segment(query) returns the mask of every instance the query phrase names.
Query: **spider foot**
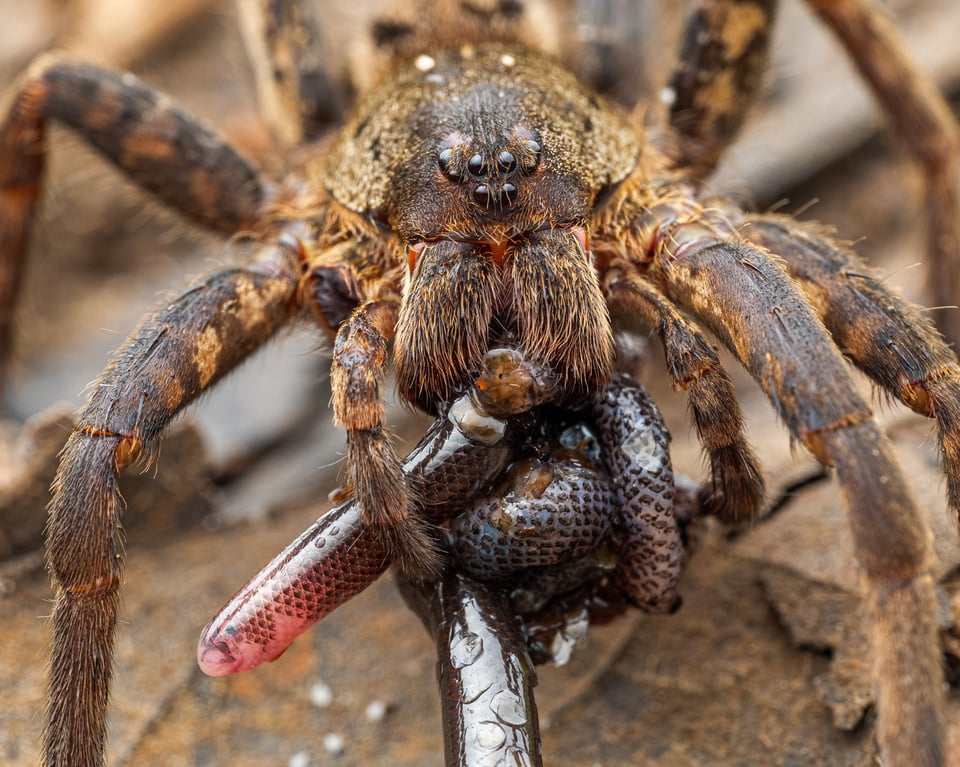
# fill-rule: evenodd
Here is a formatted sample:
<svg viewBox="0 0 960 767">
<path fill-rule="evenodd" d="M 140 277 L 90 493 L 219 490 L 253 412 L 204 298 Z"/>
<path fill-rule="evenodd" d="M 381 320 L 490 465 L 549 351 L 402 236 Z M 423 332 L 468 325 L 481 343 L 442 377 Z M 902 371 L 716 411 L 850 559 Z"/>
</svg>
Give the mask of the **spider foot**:
<svg viewBox="0 0 960 767">
<path fill-rule="evenodd" d="M 396 568 L 408 578 L 420 581 L 433 581 L 442 573 L 444 561 L 439 542 L 435 533 L 436 528 L 420 516 L 414 508 L 410 507 L 406 516 L 400 523 L 376 528 L 374 532 Z"/>
<path fill-rule="evenodd" d="M 351 432 L 348 438 L 348 457 L 354 467 L 354 485 L 363 520 L 382 544 L 388 556 L 402 573 L 413 579 L 433 579 L 442 571 L 442 559 L 437 542 L 431 531 L 431 525 L 419 515 L 413 494 L 404 479 L 399 460 L 381 428 Z"/>
<path fill-rule="evenodd" d="M 700 492 L 700 506 L 702 513 L 714 516 L 728 524 L 755 519 L 762 507 L 765 497 L 765 483 L 751 452 L 744 460 L 745 452 L 750 448 L 743 441 L 715 449 L 710 455 L 712 481 L 703 486 Z"/>
<path fill-rule="evenodd" d="M 403 524 L 392 527 L 380 528 L 377 532 L 384 546 L 397 569 L 406 576 L 415 580 L 431 581 L 439 576 L 443 568 L 444 560 L 431 525 L 414 513 L 409 515 Z"/>
</svg>

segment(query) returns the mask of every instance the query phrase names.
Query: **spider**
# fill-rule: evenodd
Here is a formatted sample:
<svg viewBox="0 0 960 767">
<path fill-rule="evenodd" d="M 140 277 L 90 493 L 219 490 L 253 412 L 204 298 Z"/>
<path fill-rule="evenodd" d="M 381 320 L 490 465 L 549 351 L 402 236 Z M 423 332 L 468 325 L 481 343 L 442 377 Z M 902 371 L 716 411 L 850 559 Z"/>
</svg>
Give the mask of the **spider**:
<svg viewBox="0 0 960 767">
<path fill-rule="evenodd" d="M 47 122 L 67 124 L 147 190 L 184 216 L 233 238 L 238 266 L 204 276 L 142 322 L 97 381 L 63 452 L 50 507 L 47 561 L 57 589 L 44 758 L 48 764 L 102 764 L 122 561 L 116 473 L 138 460 L 149 460 L 172 417 L 288 324 L 310 317 L 334 338 L 331 373 L 333 420 L 346 430 L 350 484 L 363 524 L 409 582 L 431 582 L 444 560 L 386 432 L 382 391 L 390 357 L 401 398 L 434 415 L 472 386 L 491 347 L 511 347 L 555 377 L 551 403 L 564 412 L 594 398 L 609 383 L 616 349 L 610 310 L 639 319 L 659 333 L 673 383 L 684 391 L 713 475 L 702 497 L 703 511 L 726 521 L 751 518 L 762 504 L 763 488 L 731 384 L 703 330 L 710 330 L 756 378 L 795 440 L 836 470 L 845 498 L 873 628 L 879 695 L 878 740 L 888 765 L 944 764 L 941 682 L 929 540 L 887 442 L 850 376 L 841 352 L 892 396 L 935 420 L 952 507 L 960 505 L 960 444 L 957 433 L 960 374 L 955 356 L 920 312 L 889 292 L 855 255 L 819 229 L 775 214 L 750 214 L 702 187 L 750 107 L 763 69 L 775 2 L 702 1 L 689 20 L 669 90 L 671 103 L 665 127 L 651 131 L 580 82 L 549 55 L 550 16 L 535 2 L 418 1 L 374 23 L 370 83 L 338 131 L 324 134 L 341 94 L 312 51 L 316 23 L 306 3 L 248 2 L 260 42 L 256 57 L 262 100 L 294 170 L 279 181 L 269 180 L 213 133 L 137 79 L 49 55 L 35 62 L 11 94 L 0 122 L 0 362 L 8 357 L 10 317 L 43 172 Z M 934 245 L 949 246 L 955 219 L 955 131 L 939 98 L 905 59 L 891 29 L 861 0 L 810 3 L 841 38 L 926 167 Z"/>
</svg>

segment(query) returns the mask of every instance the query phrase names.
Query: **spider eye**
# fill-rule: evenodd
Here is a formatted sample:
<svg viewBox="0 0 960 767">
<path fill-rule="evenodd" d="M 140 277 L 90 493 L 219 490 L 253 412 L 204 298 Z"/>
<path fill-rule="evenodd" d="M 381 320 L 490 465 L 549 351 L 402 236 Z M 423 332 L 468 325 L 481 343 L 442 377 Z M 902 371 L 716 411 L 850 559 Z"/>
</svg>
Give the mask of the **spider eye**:
<svg viewBox="0 0 960 767">
<path fill-rule="evenodd" d="M 497 168 L 502 173 L 507 173 L 512 172 L 516 169 L 517 161 L 513 154 L 507 150 L 503 150 L 498 154 L 497 161 Z"/>
<path fill-rule="evenodd" d="M 452 148 L 447 148 L 440 152 L 438 156 L 438 164 L 441 172 L 449 178 L 455 180 L 459 179 L 461 175 L 461 170 L 457 161 L 457 156 Z"/>
<path fill-rule="evenodd" d="M 480 184 L 473 190 L 473 199 L 479 204 L 485 206 L 489 204 L 491 195 L 489 187 L 485 184 Z"/>
<path fill-rule="evenodd" d="M 483 156 L 478 153 L 470 157 L 467 163 L 467 169 L 472 175 L 479 178 L 486 175 L 486 170 Z"/>
<path fill-rule="evenodd" d="M 512 205 L 516 202 L 517 196 L 517 187 L 513 184 L 509 182 L 505 182 L 501 188 L 501 203 L 508 205 Z"/>
</svg>

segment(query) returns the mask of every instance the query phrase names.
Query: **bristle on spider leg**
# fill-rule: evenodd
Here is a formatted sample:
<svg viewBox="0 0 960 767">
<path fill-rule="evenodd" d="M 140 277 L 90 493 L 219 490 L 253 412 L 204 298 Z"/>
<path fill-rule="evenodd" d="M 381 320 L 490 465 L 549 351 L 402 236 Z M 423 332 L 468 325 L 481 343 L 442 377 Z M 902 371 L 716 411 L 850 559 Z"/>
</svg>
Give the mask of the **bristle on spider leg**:
<svg viewBox="0 0 960 767">
<path fill-rule="evenodd" d="M 899 296 L 849 247 L 832 239 L 824 228 L 797 222 L 783 216 L 765 215 L 748 218 L 751 239 L 777 253 L 829 331 L 836 345 L 844 351 L 845 356 L 872 379 L 886 395 L 896 398 L 916 412 L 936 419 L 938 448 L 947 480 L 948 500 L 960 524 L 960 362 L 925 313 L 915 305 Z"/>
<path fill-rule="evenodd" d="M 682 315 L 653 283 L 633 271 L 626 264 L 608 269 L 604 287 L 612 302 L 637 315 L 659 332 L 669 370 L 675 387 L 686 392 L 689 410 L 711 469 L 711 482 L 702 489 L 701 500 L 704 513 L 713 514 L 725 522 L 736 522 L 755 518 L 761 510 L 765 495 L 765 485 L 758 460 L 746 439 L 744 419 L 732 384 L 717 355 L 698 327 Z"/>
<path fill-rule="evenodd" d="M 701 224 L 673 227 L 666 256 L 657 264 L 673 296 L 690 309 L 736 354 L 762 388 L 793 435 L 825 465 L 835 466 L 846 503 L 856 558 L 865 583 L 865 599 L 873 615 L 873 644 L 878 691 L 878 738 L 888 765 L 938 767 L 944 763 L 942 674 L 937 636 L 937 605 L 929 569 L 932 559 L 928 532 L 897 465 L 886 437 L 882 434 L 821 320 L 786 272 L 782 261 L 762 250 L 731 242 L 720 222 L 713 231 Z"/>
<path fill-rule="evenodd" d="M 384 546 L 391 559 L 404 574 L 416 580 L 437 576 L 442 568 L 442 560 L 429 523 L 418 515 L 416 499 L 404 478 L 398 458 L 382 429 L 356 430 L 348 433 L 348 461 L 354 468 L 354 487 L 364 520 Z"/>
</svg>

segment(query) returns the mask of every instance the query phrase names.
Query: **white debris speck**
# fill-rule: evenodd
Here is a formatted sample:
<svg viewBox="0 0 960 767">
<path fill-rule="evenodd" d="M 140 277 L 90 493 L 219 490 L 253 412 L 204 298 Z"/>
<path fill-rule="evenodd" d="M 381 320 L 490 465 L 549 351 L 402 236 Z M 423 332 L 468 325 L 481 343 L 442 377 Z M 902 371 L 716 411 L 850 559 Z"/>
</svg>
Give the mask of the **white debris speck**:
<svg viewBox="0 0 960 767">
<path fill-rule="evenodd" d="M 504 54 L 501 58 L 501 64 L 506 67 L 510 67 L 514 66 L 516 62 L 515 57 L 509 54 Z"/>
<path fill-rule="evenodd" d="M 553 665 L 560 667 L 568 662 L 576 645 L 586 634 L 589 627 L 589 616 L 584 612 L 575 619 L 567 621 L 560 631 L 555 634 L 550 645 L 551 661 Z"/>
<path fill-rule="evenodd" d="M 345 746 L 343 737 L 337 733 L 331 733 L 324 736 L 323 743 L 324 747 L 328 754 L 335 755 L 343 753 Z"/>
<path fill-rule="evenodd" d="M 671 106 L 675 103 L 677 95 L 675 90 L 670 87 L 666 87 L 660 90 L 659 97 L 660 102 L 667 106 Z"/>
<path fill-rule="evenodd" d="M 317 683 L 312 686 L 310 690 L 310 700 L 313 705 L 321 708 L 325 708 L 330 706 L 333 700 L 333 692 L 329 685 L 322 683 Z"/>
<path fill-rule="evenodd" d="M 310 761 L 310 755 L 306 752 L 298 752 L 291 756 L 288 761 L 288 767 L 309 767 Z"/>
<path fill-rule="evenodd" d="M 421 72 L 428 72 L 434 68 L 436 63 L 434 59 L 430 56 L 425 54 L 422 54 L 416 58 L 414 64 L 417 70 Z"/>
<path fill-rule="evenodd" d="M 382 700 L 374 700 L 368 704 L 365 710 L 365 716 L 368 721 L 373 722 L 377 722 L 381 721 L 385 718 L 387 711 L 387 706 Z"/>
</svg>

